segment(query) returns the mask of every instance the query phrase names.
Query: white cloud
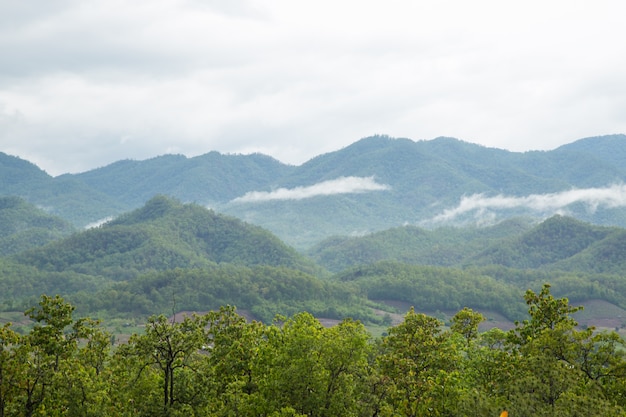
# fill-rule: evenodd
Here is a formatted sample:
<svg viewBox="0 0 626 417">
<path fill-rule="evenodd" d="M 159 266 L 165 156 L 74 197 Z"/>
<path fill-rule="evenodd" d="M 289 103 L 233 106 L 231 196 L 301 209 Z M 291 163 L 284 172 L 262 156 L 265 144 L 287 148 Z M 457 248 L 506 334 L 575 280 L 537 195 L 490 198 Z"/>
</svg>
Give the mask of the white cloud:
<svg viewBox="0 0 626 417">
<path fill-rule="evenodd" d="M 537 0 L 515 3 L 494 0 L 419 2 L 407 0 L 361 1 L 217 0 L 49 0 L 35 7 L 6 1 L 0 6 L 0 149 L 35 161 L 54 174 L 81 171 L 120 159 L 152 157 L 172 149 L 191 156 L 214 150 L 225 152 L 263 152 L 289 163 L 301 163 L 314 156 L 343 147 L 365 136 L 380 133 L 417 139 L 451 136 L 472 142 L 514 150 L 549 149 L 583 137 L 626 132 L 626 57 L 621 42 L 626 36 L 626 3 L 621 1 Z M 132 146 L 119 140 L 132 135 Z"/>
<path fill-rule="evenodd" d="M 373 177 L 351 177 L 342 177 L 332 180 L 325 181 L 309 186 L 290 188 L 292 189 L 282 188 L 268 192 L 262 192 L 258 191 L 250 192 L 231 201 L 234 203 L 252 203 L 276 200 L 300 200 L 320 196 L 355 193 L 362 193 L 376 191 L 388 190 L 390 186 L 377 183 Z"/>
<path fill-rule="evenodd" d="M 88 229 L 97 228 L 108 222 L 109 222 L 115 218 L 111 216 L 107 216 L 107 217 L 101 219 L 94 222 L 88 224 L 84 226 L 84 229 Z"/>
<path fill-rule="evenodd" d="M 565 213 L 568 206 L 577 203 L 583 203 L 590 212 L 594 212 L 599 208 L 609 208 L 626 207 L 626 185 L 619 184 L 603 188 L 575 189 L 556 193 L 544 194 L 536 194 L 520 197 L 498 195 L 494 197 L 486 197 L 482 194 L 477 194 L 462 198 L 458 206 L 454 208 L 446 210 L 442 213 L 434 217 L 431 221 L 436 223 L 453 221 L 464 215 L 474 213 L 477 219 L 493 218 L 494 211 L 512 209 L 526 209 L 538 213 Z"/>
</svg>

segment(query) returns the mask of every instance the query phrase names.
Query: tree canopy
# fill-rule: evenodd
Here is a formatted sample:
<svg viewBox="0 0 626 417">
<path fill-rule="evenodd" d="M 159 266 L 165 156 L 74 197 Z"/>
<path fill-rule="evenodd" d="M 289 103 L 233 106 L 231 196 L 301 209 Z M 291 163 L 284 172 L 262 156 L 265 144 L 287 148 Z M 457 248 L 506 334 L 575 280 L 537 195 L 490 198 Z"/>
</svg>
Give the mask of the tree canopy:
<svg viewBox="0 0 626 417">
<path fill-rule="evenodd" d="M 8 323 L 0 328 L 0 416 L 78 415 L 83 416 L 213 416 L 217 415 L 264 416 L 491 416 L 604 416 L 625 414 L 626 362 L 624 341 L 615 333 L 579 328 L 572 315 L 577 309 L 564 298 L 554 298 L 547 284 L 538 293 L 529 290 L 524 296 L 530 316 L 507 333 L 501 330 L 477 331 L 483 316 L 465 307 L 456 314 L 449 329 L 436 318 L 409 310 L 401 323 L 388 329 L 388 335 L 374 340 L 360 322 L 348 319 L 326 328 L 309 313 L 299 313 L 290 317 L 278 316 L 272 324 L 248 321 L 228 306 L 200 315 L 189 315 L 177 320 L 158 315 L 148 318 L 144 332 L 133 335 L 127 343 L 112 346 L 110 337 L 94 320 L 73 318 L 74 307 L 59 297 L 42 296 L 38 305 L 25 312 L 35 324 L 27 334 L 17 334 Z"/>
</svg>

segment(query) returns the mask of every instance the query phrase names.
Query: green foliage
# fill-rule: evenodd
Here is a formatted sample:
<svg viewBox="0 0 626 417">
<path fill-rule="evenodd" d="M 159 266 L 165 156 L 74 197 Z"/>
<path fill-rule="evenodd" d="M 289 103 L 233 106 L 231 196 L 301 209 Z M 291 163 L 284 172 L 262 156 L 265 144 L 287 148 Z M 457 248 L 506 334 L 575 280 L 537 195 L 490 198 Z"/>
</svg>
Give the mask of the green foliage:
<svg viewBox="0 0 626 417">
<path fill-rule="evenodd" d="M 73 320 L 72 315 L 74 307 L 59 297 L 42 296 L 38 306 L 30 309 L 25 313 L 36 323 L 31 331 L 23 337 L 14 333 L 6 325 L 2 330 L 0 339 L 2 349 L 0 365 L 0 415 L 27 416 L 56 414 L 63 410 L 69 415 L 94 415 L 95 410 L 100 410 L 105 397 L 105 385 L 103 377 L 103 370 L 108 357 L 108 335 L 100 330 L 97 323 L 88 319 Z"/>
<path fill-rule="evenodd" d="M 309 313 L 299 313 L 289 318 L 278 316 L 272 325 L 246 320 L 230 306 L 201 315 L 188 316 L 176 321 L 157 315 L 148 319 L 143 334 L 136 334 L 111 354 L 108 335 L 100 330 L 98 322 L 72 318 L 74 307 L 59 297 L 42 297 L 40 303 L 26 313 L 37 323 L 28 334 L 19 335 L 8 324 L 0 328 L 0 416 L 76 415 L 81 416 L 273 416 L 277 417 L 386 416 L 452 416 L 471 417 L 500 414 L 505 408 L 513 416 L 600 416 L 625 415 L 626 357 L 624 342 L 616 333 L 577 328 L 571 316 L 577 308 L 570 306 L 566 298 L 555 298 L 546 284 L 539 293 L 528 291 L 525 296 L 530 318 L 507 333 L 496 328 L 483 333 L 475 331 L 482 317 L 467 308 L 456 313 L 451 330 L 445 329 L 439 319 L 410 310 L 401 323 L 388 329 L 388 336 L 373 342 L 361 323 L 348 319 L 326 328 Z"/>
<path fill-rule="evenodd" d="M 530 319 L 518 324 L 509 334 L 510 350 L 517 356 L 516 383 L 511 386 L 509 393 L 512 402 L 511 411 L 517 415 L 553 416 L 558 415 L 589 415 L 600 416 L 624 413 L 618 405 L 622 403 L 621 399 L 607 395 L 615 379 L 620 379 L 626 376 L 624 368 L 624 351 L 617 346 L 623 343 L 617 335 L 608 333 L 595 333 L 592 329 L 580 330 L 576 328 L 576 322 L 570 315 L 579 309 L 571 306 L 566 298 L 555 299 L 551 294 L 549 285 L 544 285 L 539 294 L 529 290 L 525 296 L 529 309 Z"/>
<path fill-rule="evenodd" d="M 394 262 L 382 262 L 369 266 L 354 268 L 336 276 L 337 280 L 353 283 L 366 292 L 368 298 L 376 300 L 396 300 L 406 302 L 423 311 L 446 310 L 454 310 L 467 306 L 472 308 L 496 311 L 512 319 L 523 316 L 524 307 L 519 298 L 522 292 L 519 288 L 500 281 L 486 274 L 476 271 L 436 267 L 411 265 Z"/>
<path fill-rule="evenodd" d="M 485 317 L 481 314 L 477 313 L 466 307 L 465 307 L 454 315 L 451 321 L 452 323 L 451 330 L 462 335 L 467 342 L 468 347 L 478 336 L 478 330 L 480 323 L 484 321 Z"/>
<path fill-rule="evenodd" d="M 125 277 L 118 273 L 136 274 L 142 271 L 205 267 L 215 263 L 229 263 L 243 265 L 281 265 L 312 272 L 317 270 L 312 263 L 305 259 L 268 232 L 230 217 L 217 214 L 202 207 L 191 204 L 185 205 L 164 197 L 155 197 L 142 208 L 127 214 L 98 228 L 87 230 L 43 248 L 20 254 L 15 259 L 23 264 L 34 265 L 41 269 L 51 271 L 67 271 L 102 276 L 115 280 Z"/>
<path fill-rule="evenodd" d="M 467 260 L 487 247 L 526 233 L 533 226 L 529 220 L 520 218 L 506 221 L 491 227 L 440 228 L 432 230 L 411 226 L 398 227 L 360 237 L 335 237 L 321 242 L 308 251 L 311 257 L 329 270 L 337 272 L 354 266 L 373 263 L 385 260 L 393 260 L 413 264 L 444 266 L 457 266 L 465 264 Z"/>
<path fill-rule="evenodd" d="M 258 405 L 262 414 L 276 412 L 288 407 L 294 409 L 296 413 L 309 416 L 358 416 L 360 400 L 364 394 L 358 378 L 365 372 L 369 347 L 367 343 L 368 335 L 361 324 L 348 319 L 331 328 L 325 328 L 308 313 L 301 313 L 285 321 L 281 326 L 268 329 L 268 338 L 267 345 L 259 359 L 261 376 L 259 381 L 258 396 L 263 399 Z"/>
<path fill-rule="evenodd" d="M 18 197 L 0 197 L 0 256 L 5 256 L 17 253 L 32 248 L 37 247 L 69 235 L 74 229 L 69 223 L 62 219 L 48 214 Z"/>
<path fill-rule="evenodd" d="M 449 339 L 449 333 L 444 333 L 441 329 L 442 322 L 432 317 L 417 313 L 412 308 L 404 318 L 404 322 L 389 330 L 389 336 L 383 340 L 382 353 L 379 358 L 382 374 L 391 380 L 387 402 L 395 415 L 408 416 L 437 415 L 452 415 L 454 406 L 459 401 L 456 394 L 458 378 L 454 368 L 460 357 Z"/>
<path fill-rule="evenodd" d="M 92 295 L 82 294 L 80 306 L 95 311 L 107 311 L 111 313 L 135 313 L 144 315 L 154 311 L 164 312 L 171 311 L 173 307 L 181 310 L 194 311 L 205 311 L 229 304 L 250 311 L 257 319 L 270 323 L 276 314 L 291 315 L 304 310 L 321 317 L 340 319 L 347 317 L 353 317 L 368 321 L 377 321 L 361 294 L 351 286 L 323 280 L 302 272 L 282 267 L 259 266 L 252 268 L 225 264 L 202 269 L 180 269 L 142 274 L 130 283 L 120 283 Z"/>
<path fill-rule="evenodd" d="M 127 356 L 135 356 L 137 361 L 138 374 L 135 378 L 139 378 L 141 373 L 153 371 L 154 379 L 160 381 L 161 391 L 160 399 L 161 409 L 157 414 L 156 404 L 152 404 L 152 396 L 148 397 L 150 403 L 143 405 L 143 409 L 147 411 L 149 415 L 171 415 L 173 410 L 185 410 L 187 406 L 193 406 L 196 392 L 185 392 L 186 389 L 193 389 L 195 384 L 186 384 L 184 379 L 192 376 L 193 372 L 186 372 L 197 366 L 201 358 L 200 351 L 206 343 L 205 327 L 208 321 L 207 317 L 195 316 L 191 317 L 187 316 L 179 323 L 169 321 L 166 317 L 161 315 L 149 317 L 144 335 L 134 335 L 119 353 L 122 357 Z"/>
<path fill-rule="evenodd" d="M 594 226 L 568 217 L 554 216 L 535 226 L 528 220 L 521 219 L 511 220 L 489 227 L 442 228 L 430 230 L 409 226 L 394 228 L 360 237 L 337 237 L 321 242 L 308 252 L 313 259 L 331 271 L 338 272 L 354 266 L 374 263 L 386 260 L 393 260 L 413 264 L 459 267 L 497 265 L 521 269 L 541 269 L 579 271 L 594 273 L 619 273 L 625 266 L 623 256 L 626 238 L 626 231 L 613 227 Z"/>
</svg>

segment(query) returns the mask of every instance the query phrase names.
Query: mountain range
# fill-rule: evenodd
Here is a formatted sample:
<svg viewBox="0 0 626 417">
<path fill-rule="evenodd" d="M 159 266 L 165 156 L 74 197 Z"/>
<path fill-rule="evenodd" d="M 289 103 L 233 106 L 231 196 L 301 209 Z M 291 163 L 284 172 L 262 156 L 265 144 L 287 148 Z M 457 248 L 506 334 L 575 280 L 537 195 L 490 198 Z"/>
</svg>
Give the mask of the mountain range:
<svg viewBox="0 0 626 417">
<path fill-rule="evenodd" d="M 550 151 L 513 152 L 486 147 L 451 138 L 417 141 L 379 136 L 364 138 L 343 149 L 318 156 L 299 166 L 287 165 L 262 154 L 237 155 L 214 152 L 190 158 L 180 155 L 165 155 L 142 161 L 124 160 L 82 173 L 52 177 L 30 162 L 0 152 L 0 195 L 20 197 L 51 214 L 57 215 L 79 228 L 89 227 L 141 206 L 155 195 L 167 195 L 184 202 L 192 202 L 264 227 L 297 249 L 304 250 L 333 235 L 362 235 L 408 224 L 427 228 L 464 224 L 492 224 L 509 217 L 530 216 L 541 221 L 555 214 L 565 214 L 594 224 L 626 226 L 625 190 L 623 184 L 626 177 L 626 135 L 610 135 L 579 140 Z"/>
<path fill-rule="evenodd" d="M 400 302 L 430 311 L 448 311 L 468 306 L 515 320 L 524 315 L 523 291 L 548 283 L 554 284 L 554 292 L 576 301 L 600 300 L 614 305 L 615 309 L 626 308 L 626 281 L 621 274 L 626 264 L 626 228 L 601 226 L 558 215 L 539 223 L 530 218 L 512 218 L 492 226 L 442 227 L 431 230 L 409 225 L 397 227 L 359 237 L 331 237 L 317 244 L 306 253 L 298 252 L 267 230 L 194 203 L 182 203 L 167 196 L 155 196 L 140 207 L 87 230 L 78 229 L 17 197 L 0 198 L 0 241 L 14 243 L 0 258 L 0 312 L 27 308 L 42 294 L 63 294 L 83 313 L 128 317 L 183 310 L 200 311 L 230 304 L 246 310 L 255 318 L 270 322 L 276 314 L 291 314 L 304 310 L 321 317 L 336 319 L 351 317 L 371 323 L 387 322 L 388 313 Z"/>
</svg>

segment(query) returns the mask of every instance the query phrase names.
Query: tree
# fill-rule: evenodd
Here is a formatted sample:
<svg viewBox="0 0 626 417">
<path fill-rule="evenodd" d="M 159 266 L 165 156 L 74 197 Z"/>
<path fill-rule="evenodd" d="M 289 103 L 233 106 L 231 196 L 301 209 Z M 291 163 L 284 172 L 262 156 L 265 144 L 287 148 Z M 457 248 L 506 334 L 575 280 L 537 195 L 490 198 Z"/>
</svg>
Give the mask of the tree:
<svg viewBox="0 0 626 417">
<path fill-rule="evenodd" d="M 594 333 L 594 329 L 577 330 L 577 322 L 570 316 L 581 308 L 569 306 L 567 298 L 555 299 L 550 292 L 550 287 L 547 283 L 538 294 L 529 289 L 526 293 L 525 298 L 529 308 L 530 319 L 518 324 L 509 334 L 511 354 L 518 356 L 518 373 L 510 385 L 508 394 L 511 399 L 511 412 L 515 415 L 526 416 L 570 416 L 574 415 L 597 416 L 613 415 L 619 412 L 616 399 L 610 397 L 605 384 L 625 376 L 623 354 L 619 352 L 616 335 Z"/>
<path fill-rule="evenodd" d="M 486 318 L 481 314 L 473 311 L 472 309 L 465 307 L 453 316 L 451 330 L 458 333 L 463 336 L 466 341 L 467 347 L 468 349 L 470 347 L 470 343 L 477 338 L 479 333 L 478 331 L 479 326 Z"/>
<path fill-rule="evenodd" d="M 203 358 L 202 373 L 202 384 L 208 387 L 208 393 L 212 400 L 208 406 L 211 413 L 222 415 L 241 412 L 250 407 L 250 396 L 257 392 L 258 376 L 255 372 L 255 364 L 261 349 L 265 342 L 265 325 L 259 322 L 247 322 L 245 318 L 237 314 L 235 307 L 227 306 L 207 314 L 207 340 L 210 348 Z"/>
<path fill-rule="evenodd" d="M 0 328 L 0 417 L 4 417 L 9 403 L 17 396 L 16 383 L 19 376 L 19 372 L 16 368 L 17 363 L 16 358 L 16 349 L 19 345 L 20 339 L 20 335 L 11 329 L 11 324 L 8 323 Z"/>
<path fill-rule="evenodd" d="M 268 340 L 259 357 L 259 371 L 258 414 L 270 414 L 285 409 L 293 409 L 296 413 L 311 416 L 327 417 L 336 416 L 356 416 L 359 412 L 360 402 L 366 392 L 359 383 L 366 374 L 367 356 L 369 351 L 368 336 L 363 324 L 347 319 L 330 328 L 325 328 L 310 313 L 300 313 L 278 325 L 270 326 L 267 333 Z"/>
<path fill-rule="evenodd" d="M 437 415 L 446 415 L 458 400 L 455 396 L 458 375 L 455 371 L 455 365 L 460 359 L 458 352 L 449 337 L 449 333 L 444 333 L 441 328 L 442 324 L 438 319 L 416 312 L 411 308 L 404 318 L 404 322 L 388 330 L 390 335 L 383 340 L 382 353 L 379 359 L 382 374 L 387 377 L 391 385 L 388 400 L 395 414 L 410 417 Z"/>
<path fill-rule="evenodd" d="M 181 399 L 182 393 L 178 392 L 179 385 L 183 384 L 177 379 L 178 373 L 186 369 L 193 369 L 200 354 L 200 350 L 204 347 L 206 340 L 205 328 L 207 321 L 206 316 L 187 316 L 179 323 L 170 321 L 164 315 L 150 317 L 146 326 L 145 334 L 132 336 L 126 348 L 122 349 L 120 353 L 124 356 L 134 356 L 138 358 L 137 379 L 148 367 L 160 371 L 162 415 L 167 415 L 177 405 L 185 405 Z"/>
<path fill-rule="evenodd" d="M 10 360 L 10 372 L 5 375 L 12 394 L 11 405 L 11 415 L 32 416 L 38 413 L 50 414 L 54 411 L 63 410 L 71 415 L 87 415 L 99 408 L 103 400 L 101 379 L 96 378 L 95 366 L 102 370 L 108 354 L 108 336 L 99 329 L 97 322 L 87 319 L 73 320 L 72 315 L 74 307 L 59 296 L 52 297 L 43 295 L 38 305 L 26 311 L 26 315 L 36 322 L 29 334 L 19 337 L 11 334 L 7 328 L 3 329 L 3 359 Z M 92 366 L 82 359 L 99 357 L 98 362 L 91 362 Z"/>
</svg>

